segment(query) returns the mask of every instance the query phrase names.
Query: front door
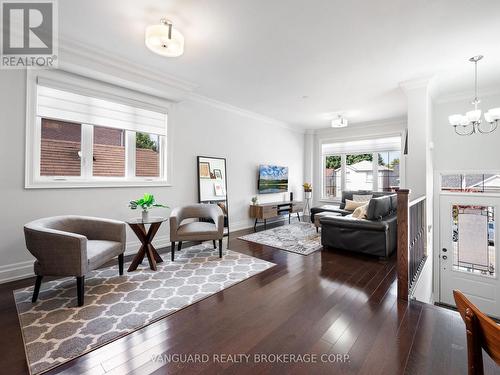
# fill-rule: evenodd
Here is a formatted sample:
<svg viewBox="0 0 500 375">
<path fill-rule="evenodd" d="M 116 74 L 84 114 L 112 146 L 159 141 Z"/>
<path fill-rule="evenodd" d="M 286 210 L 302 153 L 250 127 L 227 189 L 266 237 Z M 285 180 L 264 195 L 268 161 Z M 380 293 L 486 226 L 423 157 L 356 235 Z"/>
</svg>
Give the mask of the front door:
<svg viewBox="0 0 500 375">
<path fill-rule="evenodd" d="M 500 212 L 500 197 L 465 194 L 441 194 L 440 199 L 440 276 L 440 294 L 439 299 L 441 303 L 455 306 L 452 292 L 455 288 L 461 291 L 481 310 L 487 314 L 496 317 L 500 317 L 500 287 L 498 271 L 498 248 L 495 241 L 498 235 L 498 226 L 495 219 Z"/>
</svg>

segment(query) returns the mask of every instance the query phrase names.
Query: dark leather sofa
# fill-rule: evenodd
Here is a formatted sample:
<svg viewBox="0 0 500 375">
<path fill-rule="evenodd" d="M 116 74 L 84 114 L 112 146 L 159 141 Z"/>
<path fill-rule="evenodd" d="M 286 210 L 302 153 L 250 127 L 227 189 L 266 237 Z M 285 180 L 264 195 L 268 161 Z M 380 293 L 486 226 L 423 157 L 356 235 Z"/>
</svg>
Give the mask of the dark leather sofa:
<svg viewBox="0 0 500 375">
<path fill-rule="evenodd" d="M 360 190 L 358 191 L 342 191 L 341 201 L 338 206 L 334 205 L 325 205 L 316 207 L 312 207 L 310 211 L 311 213 L 311 222 L 315 223 L 314 222 L 314 214 L 321 212 L 334 212 L 339 213 L 343 216 L 347 215 L 352 214 L 352 211 L 345 210 L 345 205 L 346 199 L 353 200 L 353 195 L 372 195 L 373 198 L 389 195 L 396 194 L 393 192 L 376 192 L 364 190 Z"/>
<path fill-rule="evenodd" d="M 325 217 L 320 219 L 321 227 L 321 239 L 323 247 L 369 254 L 385 258 L 390 256 L 396 250 L 397 242 L 397 199 L 394 193 L 391 195 L 384 195 L 372 198 L 368 204 L 367 219 L 356 219 L 351 216 Z"/>
</svg>

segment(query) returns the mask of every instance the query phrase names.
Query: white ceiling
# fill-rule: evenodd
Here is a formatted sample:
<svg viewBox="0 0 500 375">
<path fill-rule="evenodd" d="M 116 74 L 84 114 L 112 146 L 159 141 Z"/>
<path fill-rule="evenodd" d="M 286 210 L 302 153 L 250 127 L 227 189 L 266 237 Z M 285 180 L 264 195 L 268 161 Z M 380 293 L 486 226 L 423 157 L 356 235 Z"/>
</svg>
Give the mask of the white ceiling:
<svg viewBox="0 0 500 375">
<path fill-rule="evenodd" d="M 466 58 L 478 54 L 486 55 L 479 67 L 480 87 L 500 86 L 500 0 L 492 0 L 206 0 L 65 0 L 59 2 L 59 35 L 104 50 L 158 71 L 195 83 L 199 94 L 279 120 L 298 128 L 320 128 L 329 126 L 328 121 L 337 112 L 345 112 L 351 123 L 404 116 L 406 112 L 404 95 L 399 88 L 399 82 L 436 74 L 438 93 L 444 94 L 473 89 L 473 67 Z M 144 46 L 144 28 L 165 16 L 186 36 L 185 54 L 178 58 L 166 58 L 153 54 Z"/>
</svg>

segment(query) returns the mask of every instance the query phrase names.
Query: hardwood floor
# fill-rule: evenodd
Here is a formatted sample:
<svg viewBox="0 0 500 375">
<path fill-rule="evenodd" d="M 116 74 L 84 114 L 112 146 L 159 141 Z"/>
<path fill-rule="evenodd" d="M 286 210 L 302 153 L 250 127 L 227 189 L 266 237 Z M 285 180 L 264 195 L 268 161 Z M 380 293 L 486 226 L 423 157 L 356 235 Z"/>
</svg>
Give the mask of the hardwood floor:
<svg viewBox="0 0 500 375">
<path fill-rule="evenodd" d="M 466 374 L 466 350 L 464 326 L 457 312 L 417 302 L 405 303 L 397 300 L 395 259 L 385 260 L 330 250 L 319 251 L 308 256 L 304 256 L 236 239 L 246 231 L 232 234 L 230 249 L 271 261 L 277 266 L 173 314 L 151 325 L 52 370 L 50 374 L 214 374 L 312 374 Z M 33 278 L 0 285 L 0 348 L 2 352 L 2 374 L 27 374 L 23 345 L 11 290 L 33 284 Z M 317 356 L 317 363 L 272 363 L 272 357 L 266 363 L 262 354 L 288 354 Z M 167 363 L 161 360 L 164 354 L 208 354 L 210 360 L 205 363 Z M 251 355 L 248 363 L 213 362 L 213 354 Z M 485 373 L 500 374 L 499 368 L 485 355 Z M 336 361 L 321 362 L 329 354 Z M 255 363 L 254 358 L 261 358 L 261 363 Z"/>
</svg>

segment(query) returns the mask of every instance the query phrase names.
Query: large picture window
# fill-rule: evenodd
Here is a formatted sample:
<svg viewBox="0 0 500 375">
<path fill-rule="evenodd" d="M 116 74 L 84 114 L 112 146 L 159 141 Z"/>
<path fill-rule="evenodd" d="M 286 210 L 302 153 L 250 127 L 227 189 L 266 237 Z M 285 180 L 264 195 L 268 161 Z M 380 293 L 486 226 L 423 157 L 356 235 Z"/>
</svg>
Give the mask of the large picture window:
<svg viewBox="0 0 500 375">
<path fill-rule="evenodd" d="M 382 139 L 355 141 L 336 143 L 322 143 L 322 198 L 330 200 L 340 199 L 343 190 L 350 190 L 394 191 L 400 185 L 400 159 L 401 155 L 400 146 L 401 141 L 400 136 Z"/>
<path fill-rule="evenodd" d="M 33 128 L 27 133 L 31 134 L 27 148 L 31 149 L 27 187 L 67 187 L 105 186 L 165 184 L 167 175 L 166 166 L 166 156 L 167 116 L 166 111 L 155 111 L 91 95 L 83 95 L 53 87 L 36 84 L 36 110 Z"/>
</svg>

